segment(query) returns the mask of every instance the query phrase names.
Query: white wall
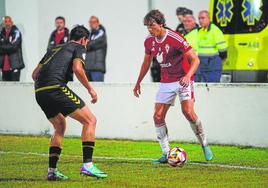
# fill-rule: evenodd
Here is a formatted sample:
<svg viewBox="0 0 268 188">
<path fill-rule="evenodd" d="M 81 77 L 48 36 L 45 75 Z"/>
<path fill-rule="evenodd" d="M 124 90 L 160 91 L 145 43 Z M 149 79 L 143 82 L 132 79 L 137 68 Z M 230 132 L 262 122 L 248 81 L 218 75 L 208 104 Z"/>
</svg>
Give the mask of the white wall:
<svg viewBox="0 0 268 188">
<path fill-rule="evenodd" d="M 23 52 L 26 68 L 22 73 L 22 81 L 31 81 L 31 72 L 42 57 L 46 49 L 49 36 L 54 28 L 54 18 L 62 14 L 66 19 L 67 25 L 70 29 L 76 24 L 84 24 L 86 27 L 89 17 L 94 14 L 98 16 L 103 24 L 107 29 L 108 41 L 107 68 L 107 73 L 105 79 L 106 82 L 123 82 L 127 83 L 131 82 L 135 82 L 143 59 L 144 49 L 143 42 L 147 35 L 146 27 L 143 26 L 143 18 L 148 11 L 148 0 L 115 0 L 111 1 L 103 0 L 78 0 L 74 1 L 70 0 L 6 0 L 6 13 L 12 17 L 15 23 L 21 31 L 23 36 Z M 171 1 L 157 0 L 152 0 L 154 8 L 160 9 L 166 16 L 168 26 L 175 28 L 177 24 L 177 19 L 175 15 L 175 11 L 178 6 L 185 6 L 194 10 L 195 13 L 202 9 L 207 9 L 209 0 L 202 0 L 202 2 L 195 0 L 175 0 Z M 144 82 L 150 82 L 150 77 L 148 74 Z"/>
<path fill-rule="evenodd" d="M 268 84 L 250 85 L 245 84 L 235 85 L 211 84 L 208 88 L 199 83 L 196 87 L 196 111 L 203 123 L 204 129 L 210 142 L 224 144 L 235 144 L 268 147 L 268 128 L 267 124 L 268 120 Z M 108 138 L 143 139 L 155 140 L 155 132 L 152 119 L 154 104 L 154 97 L 158 87 L 158 84 L 146 84 L 142 85 L 142 95 L 140 99 L 135 98 L 132 94 L 133 84 L 93 84 L 99 96 L 99 102 L 94 105 L 90 104 L 90 99 L 85 89 L 78 83 L 74 83 L 69 86 L 83 98 L 92 110 L 98 119 L 97 130 L 97 138 Z M 0 87 L 1 94 L 0 101 L 0 133 L 41 134 L 48 130 L 52 131 L 51 126 L 34 99 L 34 90 L 32 83 L 9 83 L 1 82 Z M 169 130 L 171 140 L 190 141 L 195 141 L 195 137 L 190 128 L 188 123 L 180 112 L 180 107 L 177 100 L 175 107 L 171 107 L 166 120 Z M 66 135 L 71 135 L 80 136 L 81 132 L 81 125 L 69 118 Z"/>
</svg>

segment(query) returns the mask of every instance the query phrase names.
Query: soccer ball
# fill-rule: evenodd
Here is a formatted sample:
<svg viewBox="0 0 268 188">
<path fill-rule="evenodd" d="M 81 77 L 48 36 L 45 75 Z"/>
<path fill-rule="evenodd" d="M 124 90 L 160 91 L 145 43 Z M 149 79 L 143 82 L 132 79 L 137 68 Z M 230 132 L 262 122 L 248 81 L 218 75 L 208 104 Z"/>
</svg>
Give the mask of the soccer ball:
<svg viewBox="0 0 268 188">
<path fill-rule="evenodd" d="M 187 155 L 184 149 L 182 148 L 176 147 L 172 149 L 169 152 L 167 158 L 169 166 L 170 164 L 173 167 L 179 167 L 177 166 L 182 167 L 187 161 Z"/>
</svg>

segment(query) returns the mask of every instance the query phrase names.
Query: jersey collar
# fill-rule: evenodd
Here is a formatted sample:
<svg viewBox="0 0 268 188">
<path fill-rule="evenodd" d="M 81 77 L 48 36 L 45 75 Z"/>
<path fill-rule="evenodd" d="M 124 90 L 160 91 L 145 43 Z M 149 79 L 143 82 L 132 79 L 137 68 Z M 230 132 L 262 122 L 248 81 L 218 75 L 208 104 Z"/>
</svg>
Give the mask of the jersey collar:
<svg viewBox="0 0 268 188">
<path fill-rule="evenodd" d="M 158 43 L 162 43 L 166 38 L 168 34 L 169 30 L 167 29 L 166 28 L 166 32 L 164 36 L 161 40 L 158 40 L 156 36 L 155 39 L 155 41 Z"/>
<path fill-rule="evenodd" d="M 212 25 L 211 21 L 206 30 L 206 31 L 210 31 L 211 27 L 211 23 Z M 198 29 L 198 31 L 202 29 L 201 25 Z"/>
</svg>

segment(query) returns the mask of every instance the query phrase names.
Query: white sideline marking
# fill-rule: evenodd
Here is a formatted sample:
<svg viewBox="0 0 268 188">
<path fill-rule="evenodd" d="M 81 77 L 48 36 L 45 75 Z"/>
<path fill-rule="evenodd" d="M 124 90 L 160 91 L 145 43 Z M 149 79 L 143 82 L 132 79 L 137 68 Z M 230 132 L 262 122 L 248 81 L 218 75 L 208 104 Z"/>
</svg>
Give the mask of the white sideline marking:
<svg viewBox="0 0 268 188">
<path fill-rule="evenodd" d="M 247 166 L 229 165 L 224 164 L 208 163 L 189 162 L 187 163 L 189 164 L 202 166 L 217 167 L 235 169 L 255 170 L 261 170 L 268 171 L 268 168 L 254 167 Z M 134 161 L 151 161 L 156 159 L 150 158 L 134 158 L 116 157 L 108 157 L 94 156 L 94 158 L 99 159 L 115 160 Z M 26 155 L 43 156 L 47 157 L 49 155 L 47 154 L 38 153 L 30 152 L 20 152 L 4 151 L 0 151 L 0 154 L 9 154 Z M 72 155 L 68 155 L 62 154 L 63 156 L 72 157 L 81 157 L 83 156 Z"/>
</svg>

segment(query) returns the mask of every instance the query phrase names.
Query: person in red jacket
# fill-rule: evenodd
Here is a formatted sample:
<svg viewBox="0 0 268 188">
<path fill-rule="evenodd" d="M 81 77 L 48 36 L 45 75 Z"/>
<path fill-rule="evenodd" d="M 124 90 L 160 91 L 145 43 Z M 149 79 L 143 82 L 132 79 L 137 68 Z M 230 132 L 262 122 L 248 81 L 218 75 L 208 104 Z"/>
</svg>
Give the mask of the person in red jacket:
<svg viewBox="0 0 268 188">
<path fill-rule="evenodd" d="M 56 29 L 51 33 L 48 44 L 47 50 L 51 49 L 61 44 L 63 44 L 69 41 L 69 32 L 68 28 L 65 27 L 65 18 L 61 16 L 59 16 L 55 18 L 55 23 Z"/>
</svg>

